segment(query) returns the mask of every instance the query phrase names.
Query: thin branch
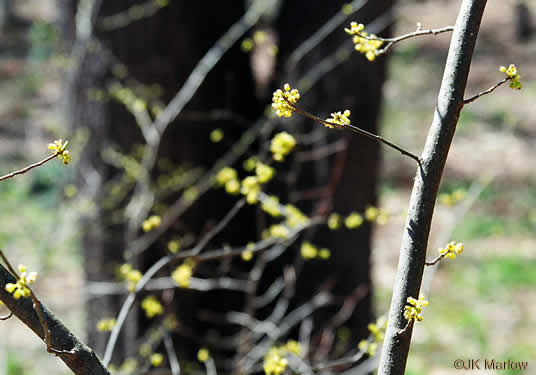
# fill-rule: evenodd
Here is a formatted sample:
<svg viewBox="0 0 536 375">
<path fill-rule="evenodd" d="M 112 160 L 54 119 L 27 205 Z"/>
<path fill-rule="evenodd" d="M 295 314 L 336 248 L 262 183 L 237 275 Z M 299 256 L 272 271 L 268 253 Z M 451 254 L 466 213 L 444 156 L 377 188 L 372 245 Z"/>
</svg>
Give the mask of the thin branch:
<svg viewBox="0 0 536 375">
<path fill-rule="evenodd" d="M 429 262 L 425 262 L 425 266 L 433 266 L 439 262 L 439 261 L 445 257 L 446 253 L 445 254 L 441 254 L 434 259 L 433 261 Z"/>
<path fill-rule="evenodd" d="M 343 125 L 339 125 L 334 123 L 329 122 L 314 115 L 295 106 L 291 103 L 285 98 L 284 98 L 294 111 L 303 115 L 311 119 L 329 127 L 334 127 L 340 129 L 348 128 L 353 131 L 382 143 L 398 151 L 404 155 L 409 157 L 415 160 L 420 166 L 421 162 L 420 158 L 412 153 L 402 148 L 380 136 L 374 134 L 355 126 L 347 124 Z"/>
<path fill-rule="evenodd" d="M 460 112 L 464 103 L 463 98 L 467 82 L 471 61 L 486 0 L 463 0 L 452 38 L 433 120 L 423 153 L 422 166 L 417 172 L 410 201 L 406 226 L 404 231 L 386 333 L 378 371 L 378 375 L 404 375 L 412 333 L 412 326 L 408 328 L 407 334 L 401 336 L 397 333 L 408 323 L 403 316 L 404 307 L 409 296 L 419 295 L 424 269 L 428 239 L 438 190 L 451 143 L 454 135 Z"/>
<path fill-rule="evenodd" d="M 379 50 L 374 51 L 376 55 L 380 55 L 385 53 L 395 44 L 399 42 L 410 38 L 432 34 L 437 35 L 442 33 L 449 32 L 454 30 L 454 26 L 446 26 L 442 28 L 422 30 L 421 27 L 423 26 L 418 26 L 418 29 L 414 32 L 391 38 L 383 38 L 376 36 L 364 35 L 360 33 L 354 34 L 364 39 L 371 40 L 376 40 L 381 41 L 387 43 L 385 47 Z"/>
<path fill-rule="evenodd" d="M 488 94 L 492 92 L 497 88 L 511 79 L 511 77 L 505 77 L 504 79 L 486 90 L 481 92 L 474 96 L 464 100 L 464 105 L 472 102 L 484 95 Z"/>
<path fill-rule="evenodd" d="M 164 342 L 170 364 L 172 375 L 180 375 L 180 367 L 174 346 L 170 334 L 165 329 L 163 339 L 164 337 Z"/>
<path fill-rule="evenodd" d="M 1 177 L 0 176 L 0 181 L 1 181 L 14 177 L 14 176 L 24 174 L 31 170 L 44 164 L 56 157 L 59 153 L 57 152 L 40 161 L 30 165 L 20 170 L 15 171 Z"/>
</svg>

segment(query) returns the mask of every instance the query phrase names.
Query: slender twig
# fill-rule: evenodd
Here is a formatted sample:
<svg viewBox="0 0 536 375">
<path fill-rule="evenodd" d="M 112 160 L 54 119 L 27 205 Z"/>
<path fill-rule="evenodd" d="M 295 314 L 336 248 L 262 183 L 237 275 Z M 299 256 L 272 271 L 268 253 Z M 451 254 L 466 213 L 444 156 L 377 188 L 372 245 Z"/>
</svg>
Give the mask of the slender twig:
<svg viewBox="0 0 536 375">
<path fill-rule="evenodd" d="M 291 103 L 285 98 L 285 99 L 295 112 L 299 113 L 311 119 L 329 127 L 334 127 L 340 129 L 348 128 L 353 131 L 382 143 L 400 152 L 400 153 L 413 159 L 420 165 L 421 161 L 419 157 L 412 153 L 402 148 L 380 136 L 369 132 L 358 127 L 349 124 L 341 125 L 327 121 L 297 107 Z"/>
<path fill-rule="evenodd" d="M 445 254 L 441 254 L 434 259 L 433 261 L 429 262 L 425 262 L 425 266 L 433 266 L 439 262 L 442 259 L 446 256 L 446 252 Z"/>
<path fill-rule="evenodd" d="M 360 37 L 369 40 L 376 40 L 381 41 L 387 43 L 385 47 L 381 49 L 375 51 L 375 55 L 380 55 L 386 53 L 389 48 L 394 44 L 407 39 L 415 37 L 433 34 L 434 35 L 452 31 L 454 30 L 454 26 L 447 26 L 440 28 L 436 29 L 432 29 L 422 30 L 420 25 L 417 30 L 414 32 L 391 38 L 384 38 L 376 36 L 364 35 L 360 33 L 354 34 Z"/>
<path fill-rule="evenodd" d="M 163 335 L 165 347 L 168 355 L 168 359 L 170 364 L 172 375 L 180 375 L 180 367 L 178 359 L 174 347 L 173 342 L 170 335 L 167 330 L 164 330 L 164 337 Z"/>
<path fill-rule="evenodd" d="M 401 336 L 397 333 L 408 323 L 403 316 L 404 307 L 409 296 L 419 295 L 426 258 L 426 252 L 436 198 L 449 150 L 464 101 L 463 98 L 467 82 L 471 61 L 486 0 L 463 0 L 460 9 L 450 46 L 434 116 L 422 157 L 422 166 L 417 172 L 409 205 L 408 215 L 401 245 L 399 260 L 383 348 L 378 371 L 378 375 L 404 375 L 412 334 L 412 326 L 408 328 L 407 334 Z"/>
<path fill-rule="evenodd" d="M 481 92 L 474 96 L 464 100 L 464 105 L 472 102 L 484 95 L 488 94 L 492 92 L 497 88 L 511 79 L 513 77 L 505 77 L 504 79 L 486 90 Z"/>
<path fill-rule="evenodd" d="M 40 166 L 46 163 L 51 160 L 59 154 L 57 151 L 56 153 L 55 153 L 40 161 L 30 165 L 20 170 L 15 171 L 1 177 L 0 176 L 0 181 L 2 181 L 13 177 L 17 175 L 25 174 L 26 173 L 32 169 Z"/>
</svg>

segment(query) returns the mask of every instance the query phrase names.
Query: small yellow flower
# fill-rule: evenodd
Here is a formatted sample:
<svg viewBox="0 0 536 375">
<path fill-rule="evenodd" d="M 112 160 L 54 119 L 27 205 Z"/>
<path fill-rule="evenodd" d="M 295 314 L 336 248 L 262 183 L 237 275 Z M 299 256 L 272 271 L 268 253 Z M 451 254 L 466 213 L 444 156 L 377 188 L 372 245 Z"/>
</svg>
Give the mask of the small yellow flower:
<svg viewBox="0 0 536 375">
<path fill-rule="evenodd" d="M 258 177 L 254 176 L 248 176 L 243 180 L 240 192 L 247 197 L 245 198 L 249 204 L 253 204 L 257 203 L 260 190 L 260 185 Z"/>
<path fill-rule="evenodd" d="M 151 216 L 143 222 L 142 227 L 143 231 L 148 232 L 160 226 L 161 222 L 161 217 L 157 215 L 152 215 L 154 216 Z"/>
<path fill-rule="evenodd" d="M 323 248 L 319 250 L 318 255 L 321 259 L 329 259 L 331 256 L 331 252 L 330 250 L 326 248 Z"/>
<path fill-rule="evenodd" d="M 504 67 L 506 66 L 501 66 L 499 69 L 500 71 L 505 73 L 510 80 L 510 88 L 514 89 L 518 89 L 518 90 L 522 88 L 522 84 L 520 80 L 521 76 L 518 74 L 516 66 L 514 64 L 510 64 L 508 68 Z"/>
<path fill-rule="evenodd" d="M 159 353 L 153 353 L 150 358 L 151 364 L 154 367 L 158 367 L 162 365 L 163 361 L 163 355 Z"/>
<path fill-rule="evenodd" d="M 357 228 L 361 226 L 363 222 L 363 218 L 359 213 L 353 212 L 345 219 L 345 226 L 349 229 L 353 229 Z"/>
<path fill-rule="evenodd" d="M 108 332 L 112 330 L 116 324 L 116 319 L 111 318 L 109 319 L 101 319 L 97 324 L 97 331 L 102 332 Z"/>
<path fill-rule="evenodd" d="M 349 110 L 345 110 L 342 114 L 340 111 L 338 112 L 331 113 L 331 118 L 325 120 L 330 124 L 323 124 L 327 127 L 330 128 L 339 127 L 343 127 L 351 124 L 349 117 L 351 113 Z"/>
<path fill-rule="evenodd" d="M 59 159 L 63 159 L 63 162 L 66 166 L 71 161 L 71 157 L 68 150 L 66 149 L 69 142 L 69 141 L 64 142 L 63 144 L 62 139 L 58 139 L 48 145 L 48 149 L 52 150 L 57 156 Z"/>
<path fill-rule="evenodd" d="M 19 299 L 22 297 L 26 298 L 31 296 L 31 290 L 26 286 L 33 283 L 36 281 L 38 274 L 35 272 L 27 272 L 27 267 L 21 264 L 18 267 L 20 274 L 20 276 L 16 283 L 7 283 L 4 288 L 7 292 L 13 294 L 14 299 Z"/>
<path fill-rule="evenodd" d="M 179 250 L 181 245 L 179 240 L 171 240 L 173 241 L 169 241 L 167 246 L 169 251 L 173 254 L 177 253 Z"/>
<path fill-rule="evenodd" d="M 239 179 L 231 179 L 225 183 L 225 188 L 226 192 L 230 194 L 235 195 L 240 193 L 240 188 L 241 186 L 239 181 L 237 180 Z"/>
<path fill-rule="evenodd" d="M 216 180 L 217 184 L 221 186 L 225 185 L 228 181 L 232 180 L 237 179 L 237 173 L 235 169 L 230 167 L 225 167 L 220 170 L 216 176 Z"/>
<path fill-rule="evenodd" d="M 318 256 L 318 251 L 317 249 L 312 243 L 306 241 L 302 243 L 301 250 L 301 256 L 305 259 L 312 259 Z"/>
<path fill-rule="evenodd" d="M 300 226 L 307 224 L 309 220 L 309 218 L 298 209 L 298 208 L 291 204 L 287 204 L 285 207 L 287 216 L 286 223 L 289 227 L 293 229 Z"/>
<path fill-rule="evenodd" d="M 285 156 L 289 154 L 294 148 L 296 144 L 296 140 L 293 136 L 286 132 L 280 132 L 274 136 L 271 142 L 271 151 L 273 155 L 274 160 L 279 161 L 284 161 Z"/>
<path fill-rule="evenodd" d="M 255 170 L 259 181 L 262 184 L 269 182 L 273 177 L 274 175 L 274 169 L 271 167 L 265 164 L 258 162 L 257 161 Z"/>
<path fill-rule="evenodd" d="M 345 28 L 345 32 L 353 36 L 354 49 L 358 52 L 365 54 L 366 58 L 370 61 L 374 61 L 379 52 L 378 49 L 383 45 L 383 41 L 377 39 L 377 37 L 373 34 L 369 35 L 367 32 L 363 31 L 365 27 L 363 24 L 359 24 L 356 22 L 351 22 L 351 29 Z"/>
<path fill-rule="evenodd" d="M 279 224 L 273 224 L 269 229 L 269 233 L 270 237 L 277 238 L 285 239 L 288 238 L 289 234 L 289 230 L 286 226 Z"/>
<path fill-rule="evenodd" d="M 333 230 L 335 230 L 339 228 L 340 226 L 340 215 L 336 213 L 332 213 L 328 218 L 328 227 Z"/>
<path fill-rule="evenodd" d="M 154 316 L 161 315 L 163 312 L 163 307 L 156 297 L 152 295 L 147 297 L 142 301 L 141 306 L 144 311 L 147 318 L 153 318 Z"/>
<path fill-rule="evenodd" d="M 280 206 L 278 197 L 272 195 L 267 198 L 263 200 L 261 207 L 263 211 L 264 211 L 273 217 L 279 217 L 281 214 Z"/>
<path fill-rule="evenodd" d="M 209 349 L 203 348 L 199 350 L 197 354 L 197 357 L 199 361 L 204 363 L 205 362 L 209 359 L 210 355 L 210 354 L 208 350 Z"/>
<path fill-rule="evenodd" d="M 216 143 L 218 143 L 223 139 L 224 135 L 223 131 L 222 130 L 218 128 L 219 129 L 214 129 L 210 134 L 210 138 L 211 142 Z"/>
<path fill-rule="evenodd" d="M 189 286 L 190 280 L 193 274 L 193 267 L 191 263 L 187 261 L 184 262 L 184 263 L 179 266 L 173 271 L 172 276 L 173 280 L 181 287 L 186 288 Z"/>
<path fill-rule="evenodd" d="M 272 107 L 276 110 L 276 114 L 280 117 L 291 117 L 292 113 L 294 110 L 292 105 L 295 104 L 300 97 L 300 92 L 296 89 L 291 89 L 290 85 L 287 82 L 284 86 L 284 91 L 280 89 L 276 90 L 273 94 L 272 103 Z"/>
<path fill-rule="evenodd" d="M 288 360 L 286 358 L 282 357 L 278 348 L 271 348 L 265 356 L 264 361 L 263 367 L 266 375 L 278 375 L 282 374 L 285 370 L 288 364 Z"/>
<path fill-rule="evenodd" d="M 464 249 L 464 247 L 463 243 L 457 243 L 453 241 L 452 241 L 444 248 L 438 248 L 438 253 L 446 258 L 451 259 L 455 259 L 457 254 L 459 254 L 458 255 L 462 253 Z"/>
<path fill-rule="evenodd" d="M 404 317 L 406 320 L 411 321 L 411 320 L 422 321 L 423 319 L 422 315 L 421 315 L 423 308 L 429 304 L 427 300 L 424 299 L 424 295 L 421 294 L 418 300 L 412 297 L 408 297 L 407 300 L 408 305 L 405 306 Z"/>
</svg>

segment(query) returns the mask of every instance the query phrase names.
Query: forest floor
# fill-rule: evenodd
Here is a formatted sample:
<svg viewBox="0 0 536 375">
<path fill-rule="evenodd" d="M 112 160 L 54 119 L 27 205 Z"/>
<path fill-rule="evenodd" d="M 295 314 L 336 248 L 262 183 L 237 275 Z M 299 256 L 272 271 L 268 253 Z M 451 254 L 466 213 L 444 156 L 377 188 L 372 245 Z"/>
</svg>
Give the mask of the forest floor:
<svg viewBox="0 0 536 375">
<path fill-rule="evenodd" d="M 458 373 L 453 364 L 456 359 L 484 359 L 529 361 L 530 368 L 536 366 L 536 177 L 534 165 L 536 158 L 536 65 L 530 63 L 536 55 L 536 35 L 526 44 L 515 41 L 513 2 L 489 2 L 479 36 L 466 92 L 471 95 L 486 89 L 504 77 L 497 67 L 515 62 L 525 84 L 521 91 L 510 90 L 506 85 L 463 109 L 440 191 L 446 194 L 457 189 L 483 189 L 462 217 L 457 216 L 461 205 L 453 208 L 437 204 L 429 248 L 429 258 L 435 257 L 437 248 L 451 240 L 465 242 L 465 252 L 456 259 L 442 262 L 435 273 L 427 271 L 427 297 L 430 303 L 415 330 L 407 375 L 453 375 Z M 72 175 L 58 162 L 0 185 L 1 209 L 0 244 L 13 262 L 39 266 L 42 277 L 36 292 L 46 297 L 46 302 L 79 336 L 84 337 L 84 317 L 82 295 L 82 267 L 79 256 L 75 215 L 67 204 L 60 203 L 63 187 Z M 0 174 L 42 158 L 49 140 L 60 138 L 65 127 L 61 120 L 62 71 L 61 57 L 56 56 L 57 36 L 49 24 L 56 16 L 45 1 L 27 1 L 18 9 L 24 17 L 35 22 L 31 26 L 9 30 L 0 36 Z M 382 118 L 382 135 L 416 153 L 422 150 L 435 105 L 450 36 L 443 35 L 413 39 L 396 46 L 390 62 L 390 77 L 385 85 L 385 100 Z M 56 357 L 47 355 L 43 344 L 15 318 L 0 324 L 0 375 L 45 374 L 69 373 Z M 377 315 L 388 310 L 404 221 L 402 214 L 374 230 L 373 265 Z M 406 212 L 415 171 L 412 161 L 385 147 L 383 155 L 379 205 L 391 212 Z M 425 28 L 454 24 L 459 1 L 433 1 L 423 2 L 404 1 L 399 9 L 398 34 L 415 30 L 415 22 L 421 22 Z"/>
</svg>

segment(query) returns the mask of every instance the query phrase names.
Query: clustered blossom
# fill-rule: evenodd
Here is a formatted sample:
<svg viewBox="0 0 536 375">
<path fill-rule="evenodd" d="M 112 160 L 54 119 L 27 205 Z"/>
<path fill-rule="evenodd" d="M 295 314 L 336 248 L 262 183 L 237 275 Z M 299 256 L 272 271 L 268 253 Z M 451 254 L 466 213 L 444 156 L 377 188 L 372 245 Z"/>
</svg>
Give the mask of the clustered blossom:
<svg viewBox="0 0 536 375">
<path fill-rule="evenodd" d="M 31 297 L 31 292 L 26 285 L 34 283 L 37 278 L 38 274 L 35 272 L 27 272 L 27 267 L 22 264 L 18 266 L 19 271 L 21 274 L 19 278 L 16 283 L 8 283 L 5 285 L 5 289 L 8 293 L 12 293 L 15 299 L 19 299 L 22 297 Z"/>
<path fill-rule="evenodd" d="M 274 136 L 271 142 L 271 151 L 273 155 L 274 160 L 279 161 L 284 161 L 285 156 L 289 154 L 292 151 L 296 144 L 296 140 L 293 136 L 286 132 L 280 132 Z"/>
<path fill-rule="evenodd" d="M 235 169 L 230 167 L 225 167 L 220 170 L 216 176 L 216 180 L 217 184 L 221 186 L 225 186 L 226 192 L 230 194 L 238 194 L 240 191 L 240 183 L 238 179 L 238 175 Z"/>
<path fill-rule="evenodd" d="M 308 241 L 304 241 L 301 246 L 301 250 L 300 250 L 302 258 L 307 259 L 321 258 L 322 259 L 329 259 L 331 255 L 331 253 L 329 249 L 325 248 L 319 249 L 314 245 Z"/>
<path fill-rule="evenodd" d="M 369 356 L 373 356 L 376 354 L 378 346 L 383 341 L 385 333 L 387 326 L 387 320 L 383 317 L 379 317 L 376 323 L 372 323 L 368 324 L 368 328 L 370 333 L 370 336 L 368 340 L 361 340 L 358 346 L 359 350 L 366 352 Z"/>
<path fill-rule="evenodd" d="M 290 354 L 291 355 L 300 356 L 302 351 L 299 343 L 294 340 L 289 340 L 286 344 L 278 347 L 272 347 L 266 354 L 264 358 L 264 362 L 263 367 L 266 375 L 278 375 L 282 374 L 285 370 L 288 364 L 288 359 L 284 357 Z"/>
<path fill-rule="evenodd" d="M 97 331 L 102 332 L 108 332 L 112 330 L 116 324 L 116 319 L 112 318 L 108 318 L 110 319 L 101 319 L 97 324 Z"/>
<path fill-rule="evenodd" d="M 58 139 L 48 145 L 48 149 L 53 151 L 57 156 L 59 159 L 63 159 L 64 166 L 65 165 L 67 165 L 72 160 L 68 150 L 66 149 L 69 142 L 69 141 L 64 142 L 63 144 L 62 139 Z"/>
<path fill-rule="evenodd" d="M 155 296 L 151 295 L 150 295 L 143 300 L 141 304 L 142 309 L 145 311 L 145 314 L 148 319 L 155 317 L 153 316 L 161 315 L 163 312 L 163 307 L 162 305 Z"/>
<path fill-rule="evenodd" d="M 363 222 L 363 218 L 360 214 L 356 212 L 352 212 L 345 220 L 345 226 L 349 229 L 355 229 L 361 226 Z"/>
<path fill-rule="evenodd" d="M 422 321 L 423 319 L 422 315 L 421 315 L 423 308 L 430 303 L 424 299 L 424 295 L 421 294 L 418 300 L 412 297 L 408 297 L 407 300 L 408 305 L 405 306 L 404 318 L 409 321 Z"/>
<path fill-rule="evenodd" d="M 454 259 L 456 258 L 456 254 L 459 254 L 458 255 L 462 253 L 464 249 L 464 247 L 463 243 L 456 243 L 453 241 L 449 243 L 448 243 L 446 247 L 444 248 L 438 248 L 438 253 L 446 258 Z"/>
<path fill-rule="evenodd" d="M 128 284 L 128 290 L 131 292 L 135 290 L 137 283 L 141 280 L 142 276 L 142 274 L 139 270 L 133 269 L 131 265 L 129 264 L 124 264 L 120 266 L 119 270 L 119 274 L 121 278 L 127 280 Z"/>
<path fill-rule="evenodd" d="M 370 61 L 374 61 L 378 53 L 378 49 L 385 43 L 381 40 L 377 39 L 377 36 L 373 34 L 369 35 L 367 32 L 363 31 L 365 27 L 363 24 L 359 24 L 356 22 L 351 22 L 350 29 L 345 28 L 345 32 L 353 36 L 353 41 L 355 50 L 365 55 L 366 58 Z"/>
<path fill-rule="evenodd" d="M 300 97 L 300 92 L 296 89 L 291 89 L 290 85 L 287 82 L 284 86 L 284 90 L 278 89 L 273 93 L 272 106 L 276 111 L 277 116 L 282 117 L 291 117 L 292 113 L 294 110 L 292 105 L 296 103 Z"/>
<path fill-rule="evenodd" d="M 502 66 L 498 69 L 502 72 L 506 73 L 507 77 L 510 79 L 510 83 L 509 87 L 513 89 L 517 89 L 518 90 L 522 88 L 522 84 L 520 80 L 521 76 L 518 74 L 516 66 L 514 64 L 510 64 L 507 69 L 505 66 Z"/>
<path fill-rule="evenodd" d="M 190 281 L 193 274 L 193 265 L 191 261 L 187 260 L 182 264 L 175 269 L 171 275 L 174 281 L 181 287 L 185 288 L 189 287 Z"/>
<path fill-rule="evenodd" d="M 338 112 L 331 113 L 331 118 L 326 119 L 326 123 L 324 123 L 325 126 L 329 128 L 339 127 L 343 127 L 352 123 L 348 117 L 351 115 L 350 110 L 345 110 L 342 114 L 340 111 Z"/>
<path fill-rule="evenodd" d="M 160 226 L 161 222 L 161 217 L 157 215 L 152 215 L 154 216 L 151 216 L 143 222 L 142 227 L 142 228 L 144 232 L 148 232 Z"/>
<path fill-rule="evenodd" d="M 203 363 L 207 361 L 210 357 L 210 354 L 208 350 L 209 349 L 203 348 L 198 351 L 197 356 L 198 360 Z"/>
</svg>

